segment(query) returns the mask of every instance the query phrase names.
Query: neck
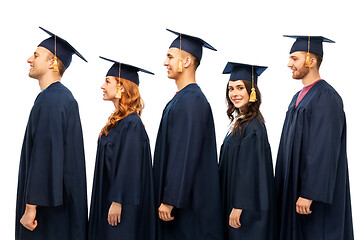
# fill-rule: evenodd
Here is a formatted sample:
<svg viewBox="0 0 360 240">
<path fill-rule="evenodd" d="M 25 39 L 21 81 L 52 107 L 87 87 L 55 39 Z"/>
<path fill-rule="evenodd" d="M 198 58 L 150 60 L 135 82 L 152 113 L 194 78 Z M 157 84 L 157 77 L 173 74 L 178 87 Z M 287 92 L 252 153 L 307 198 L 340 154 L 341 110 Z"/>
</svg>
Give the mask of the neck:
<svg viewBox="0 0 360 240">
<path fill-rule="evenodd" d="M 116 111 L 117 108 L 118 110 L 120 99 L 116 98 L 112 101 L 113 103 Z"/>
<path fill-rule="evenodd" d="M 188 85 L 194 83 L 196 83 L 195 76 L 195 71 L 193 71 L 189 69 L 183 69 L 183 71 L 181 75 L 176 79 L 175 80 L 178 90 L 179 91 L 186 87 Z"/>
<path fill-rule="evenodd" d="M 320 75 L 318 70 L 316 70 L 310 69 L 309 73 L 302 79 L 302 84 L 303 82 L 304 87 L 308 86 L 312 84 L 318 80 L 321 79 Z"/>
<path fill-rule="evenodd" d="M 53 83 L 62 81 L 61 80 L 61 76 L 58 74 L 54 73 L 50 73 L 46 75 L 45 75 L 39 79 L 39 84 L 41 91 L 45 89 Z"/>
</svg>

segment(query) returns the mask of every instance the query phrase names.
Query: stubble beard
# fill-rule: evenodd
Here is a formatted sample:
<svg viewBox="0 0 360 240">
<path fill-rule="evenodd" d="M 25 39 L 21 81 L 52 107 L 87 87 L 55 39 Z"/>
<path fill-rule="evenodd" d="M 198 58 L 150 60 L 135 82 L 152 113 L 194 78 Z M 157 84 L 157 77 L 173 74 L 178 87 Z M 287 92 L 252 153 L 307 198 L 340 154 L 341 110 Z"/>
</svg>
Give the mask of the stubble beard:
<svg viewBox="0 0 360 240">
<path fill-rule="evenodd" d="M 292 77 L 294 78 L 292 79 L 296 79 L 299 80 L 305 78 L 305 77 L 309 72 L 309 68 L 307 67 L 305 67 L 305 63 L 300 69 L 298 69 L 294 72 Z"/>
</svg>

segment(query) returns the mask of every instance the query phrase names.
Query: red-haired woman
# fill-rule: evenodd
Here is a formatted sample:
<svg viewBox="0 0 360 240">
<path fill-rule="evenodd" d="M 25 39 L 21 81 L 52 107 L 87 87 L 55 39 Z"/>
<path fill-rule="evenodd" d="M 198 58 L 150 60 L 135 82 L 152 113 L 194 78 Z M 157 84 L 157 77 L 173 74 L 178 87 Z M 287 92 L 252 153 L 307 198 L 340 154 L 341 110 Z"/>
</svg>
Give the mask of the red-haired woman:
<svg viewBox="0 0 360 240">
<path fill-rule="evenodd" d="M 138 71 L 152 73 L 142 69 L 129 65 L 103 58 L 114 63 L 108 72 L 104 83 L 101 88 L 104 92 L 103 100 L 112 101 L 115 106 L 115 110 L 102 130 L 98 142 L 96 162 L 89 219 L 89 240 L 108 239 L 146 239 L 155 240 L 155 216 L 151 154 L 149 140 L 140 117 L 143 108 L 143 104 L 138 87 L 139 82 Z"/>
</svg>

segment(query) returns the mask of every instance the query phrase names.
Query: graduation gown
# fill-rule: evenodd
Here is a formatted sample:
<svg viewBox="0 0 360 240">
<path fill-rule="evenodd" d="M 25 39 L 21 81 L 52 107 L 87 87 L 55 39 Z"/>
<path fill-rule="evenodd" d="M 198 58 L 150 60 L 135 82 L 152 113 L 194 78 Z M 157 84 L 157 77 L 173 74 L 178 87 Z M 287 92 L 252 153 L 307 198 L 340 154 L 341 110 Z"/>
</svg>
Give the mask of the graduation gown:
<svg viewBox="0 0 360 240">
<path fill-rule="evenodd" d="M 89 221 L 89 240 L 109 239 L 136 240 L 141 240 L 146 239 L 151 240 L 155 240 L 155 218 L 154 195 L 151 161 L 151 154 L 149 140 L 140 117 L 136 114 L 130 114 L 120 121 L 115 128 L 111 129 L 107 136 L 103 134 L 98 140 L 98 144 L 91 202 Z M 121 221 L 117 226 L 111 226 L 108 222 L 108 211 L 113 201 L 122 204 Z"/>
<path fill-rule="evenodd" d="M 265 126 L 258 119 L 254 119 L 250 123 L 246 122 L 242 124 L 241 135 L 242 136 L 230 133 L 225 137 L 222 147 L 221 145 L 219 168 L 224 219 L 225 233 L 225 239 L 234 240 L 277 240 L 276 236 L 275 185 L 271 151 Z M 233 208 L 242 209 L 243 211 L 240 218 L 241 227 L 236 229 L 229 226 L 229 217 Z"/>
<path fill-rule="evenodd" d="M 168 222 L 160 220 L 157 213 L 159 239 L 164 240 L 181 239 L 212 240 L 223 239 L 219 180 L 217 166 L 216 142 L 213 118 L 210 106 L 201 90 L 197 84 L 190 84 L 184 88 L 168 103 L 163 112 L 156 143 L 154 158 L 154 172 L 156 208 L 162 203 L 174 206 L 172 213 L 175 219 Z"/>
<path fill-rule="evenodd" d="M 82 131 L 77 103 L 69 90 L 59 82 L 52 84 L 38 95 L 30 114 L 25 134 L 21 155 L 19 171 L 16 212 L 16 230 L 15 239 L 24 240 L 34 239 L 39 240 L 73 240 L 85 240 L 87 232 L 87 202 L 86 183 L 85 162 Z M 36 218 L 38 225 L 32 233 L 21 225 L 20 220 L 25 211 L 26 203 L 37 205 L 37 213 Z"/>
<path fill-rule="evenodd" d="M 342 100 L 336 91 L 325 81 L 319 81 L 308 92 L 295 109 L 295 105 L 299 92 L 295 95 L 289 106 L 284 124 L 278 153 L 275 177 L 280 226 L 280 240 L 296 240 L 301 239 L 312 240 L 353 240 L 353 232 L 347 159 L 346 148 L 346 123 Z M 313 200 L 311 207 L 312 213 L 308 215 L 301 215 L 296 213 L 296 202 L 299 197 Z"/>
</svg>

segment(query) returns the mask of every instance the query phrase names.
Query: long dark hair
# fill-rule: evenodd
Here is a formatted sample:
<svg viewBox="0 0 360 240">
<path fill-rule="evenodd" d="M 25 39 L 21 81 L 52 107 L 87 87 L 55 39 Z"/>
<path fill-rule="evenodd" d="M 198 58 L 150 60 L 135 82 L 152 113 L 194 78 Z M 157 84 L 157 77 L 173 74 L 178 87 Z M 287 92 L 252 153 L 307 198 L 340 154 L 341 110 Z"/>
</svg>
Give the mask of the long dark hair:
<svg viewBox="0 0 360 240">
<path fill-rule="evenodd" d="M 229 84 L 227 84 L 226 90 L 227 112 L 228 117 L 231 123 L 234 121 L 234 126 L 232 130 L 232 134 L 240 134 L 241 136 L 242 124 L 245 122 L 247 122 L 246 128 L 250 124 L 252 120 L 256 118 L 262 123 L 264 123 L 264 119 L 260 111 L 261 99 L 261 94 L 256 84 L 254 82 L 254 87 L 256 92 L 256 96 L 257 100 L 254 102 L 249 102 L 240 109 L 235 107 L 231 101 L 229 97 Z M 245 80 L 243 82 L 247 91 L 250 97 L 252 85 L 251 81 Z M 237 116 L 242 116 L 241 118 L 237 118 Z"/>
</svg>

